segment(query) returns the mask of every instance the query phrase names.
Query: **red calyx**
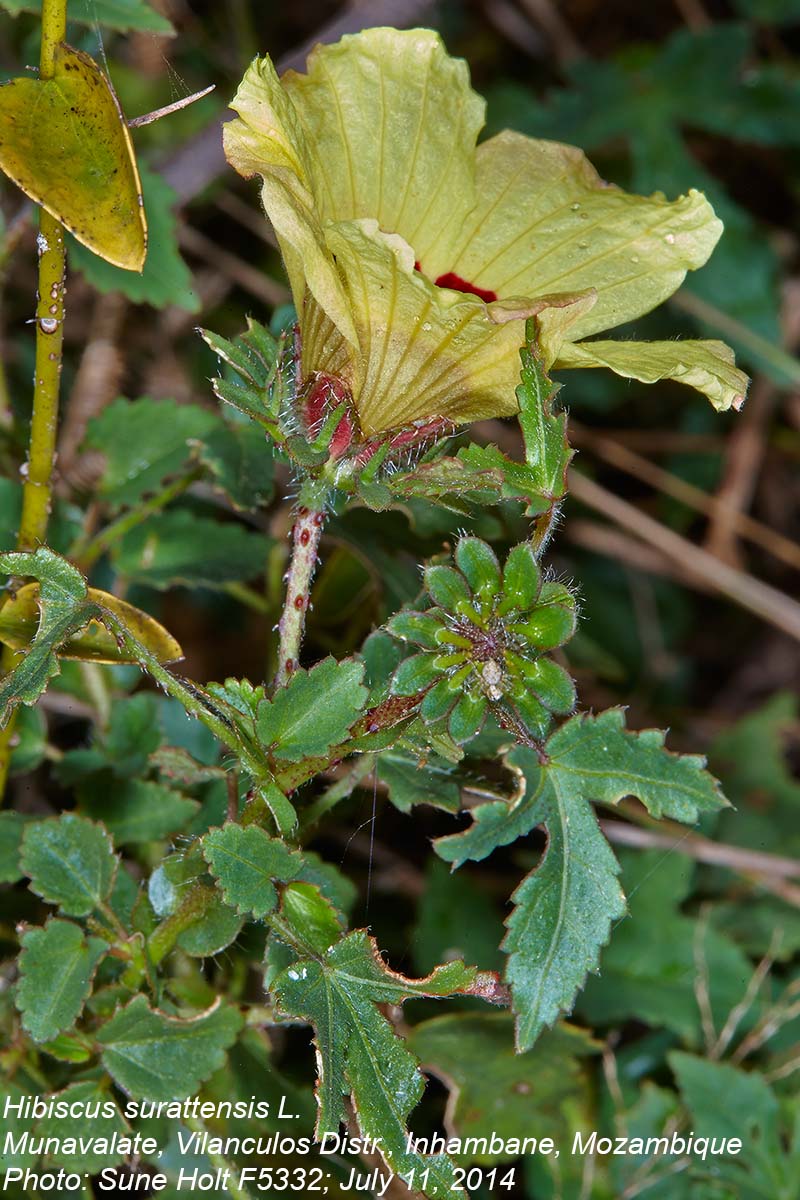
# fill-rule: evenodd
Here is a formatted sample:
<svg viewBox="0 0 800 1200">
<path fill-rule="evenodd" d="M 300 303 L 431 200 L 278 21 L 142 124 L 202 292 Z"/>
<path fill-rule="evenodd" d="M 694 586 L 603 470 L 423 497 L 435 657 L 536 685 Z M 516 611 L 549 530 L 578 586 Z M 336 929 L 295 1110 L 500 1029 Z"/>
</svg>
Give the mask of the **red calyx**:
<svg viewBox="0 0 800 1200">
<path fill-rule="evenodd" d="M 311 379 L 304 394 L 301 398 L 301 414 L 308 435 L 313 438 L 318 434 L 327 415 L 341 404 L 351 402 L 351 395 L 348 386 L 341 378 L 318 372 Z M 341 418 L 332 436 L 330 444 L 330 457 L 338 460 L 349 448 L 355 436 L 355 422 L 349 408 Z"/>
</svg>

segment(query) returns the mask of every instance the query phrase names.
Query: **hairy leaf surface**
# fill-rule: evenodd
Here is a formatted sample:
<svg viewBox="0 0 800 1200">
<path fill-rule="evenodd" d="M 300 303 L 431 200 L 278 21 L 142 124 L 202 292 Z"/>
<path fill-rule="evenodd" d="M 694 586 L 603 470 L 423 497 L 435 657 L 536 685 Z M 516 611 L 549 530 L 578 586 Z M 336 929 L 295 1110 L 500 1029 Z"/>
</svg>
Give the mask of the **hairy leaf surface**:
<svg viewBox="0 0 800 1200">
<path fill-rule="evenodd" d="M 151 1009 L 144 995 L 138 995 L 125 1007 L 119 1010 L 98 1032 L 97 1039 L 102 1047 L 102 1062 L 116 1082 L 135 1098 L 159 1100 L 180 1099 L 190 1095 L 222 1065 L 226 1050 L 233 1044 L 243 1024 L 242 1017 L 236 1008 L 220 1002 L 208 1011 L 190 1019 L 179 1018 Z"/>
<path fill-rule="evenodd" d="M 364 664 L 351 659 L 338 661 L 328 657 L 309 671 L 300 669 L 291 676 L 287 685 L 276 692 L 272 700 L 263 699 L 258 706 L 257 735 L 263 746 L 270 749 L 276 758 L 292 762 L 322 754 L 330 747 L 343 741 L 367 700 L 367 691 L 363 684 Z"/>
<path fill-rule="evenodd" d="M 23 838 L 21 862 L 25 874 L 29 876 L 31 888 L 47 902 L 59 905 L 64 913 L 73 916 L 86 916 L 106 901 L 112 888 L 118 864 L 109 836 L 102 827 L 83 817 L 66 812 L 59 817 L 33 822 L 27 826 Z"/>
<path fill-rule="evenodd" d="M 336 924 L 328 921 L 324 935 L 319 920 L 311 931 L 296 917 L 286 922 L 284 933 L 298 957 L 272 983 L 273 993 L 282 1013 L 307 1020 L 314 1025 L 320 1074 L 318 1089 L 318 1134 L 336 1130 L 347 1117 L 344 1097 L 351 1095 L 363 1134 L 382 1138 L 383 1154 L 397 1173 L 429 1168 L 431 1187 L 455 1195 L 452 1165 L 445 1157 L 424 1158 L 406 1150 L 406 1120 L 421 1096 L 425 1085 L 414 1058 L 377 1006 L 381 1004 L 398 1004 L 411 997 L 471 994 L 490 999 L 498 998 L 496 979 L 456 962 L 440 966 L 426 979 L 412 980 L 392 972 L 383 961 L 375 943 L 364 930 L 357 930 L 336 941 Z"/>
<path fill-rule="evenodd" d="M 597 824 L 590 800 L 613 805 L 628 795 L 636 795 L 654 816 L 667 816 L 693 822 L 701 812 L 715 812 L 724 802 L 717 783 L 703 768 L 704 760 L 696 756 L 677 756 L 665 750 L 663 733 L 652 729 L 636 735 L 625 731 L 622 710 L 612 709 L 596 717 L 584 714 L 571 718 L 546 741 L 544 763 L 529 749 L 517 748 L 507 757 L 507 764 L 519 772 L 523 791 L 513 803 L 491 802 L 473 810 L 473 824 L 462 833 L 439 839 L 434 845 L 441 857 L 457 866 L 469 859 L 483 859 L 498 846 L 506 845 L 543 824 L 547 832 L 547 848 L 538 869 L 524 879 L 512 897 L 516 905 L 509 919 L 504 948 L 509 956 L 506 976 L 512 987 L 519 1047 L 524 1050 L 532 1046 L 539 1033 L 572 1005 L 588 971 L 597 968 L 600 947 L 607 941 L 612 921 L 624 913 L 625 900 L 617 879 L 619 866 Z"/>
<path fill-rule="evenodd" d="M 21 939 L 22 952 L 19 960 L 20 980 L 17 990 L 17 1004 L 22 1014 L 24 1028 L 37 1043 L 49 1041 L 62 1031 L 71 1027 L 80 1014 L 91 987 L 92 978 L 97 964 L 109 947 L 102 939 L 93 937 L 85 938 L 82 930 L 70 921 L 52 919 L 43 928 L 29 929 Z"/>
</svg>

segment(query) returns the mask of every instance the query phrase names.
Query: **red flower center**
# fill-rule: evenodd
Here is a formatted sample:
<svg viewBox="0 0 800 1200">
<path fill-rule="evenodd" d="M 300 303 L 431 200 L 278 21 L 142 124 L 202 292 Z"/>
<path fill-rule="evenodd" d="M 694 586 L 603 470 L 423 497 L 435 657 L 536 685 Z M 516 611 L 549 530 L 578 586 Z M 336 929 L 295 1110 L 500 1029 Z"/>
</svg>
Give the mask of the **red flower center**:
<svg viewBox="0 0 800 1200">
<path fill-rule="evenodd" d="M 450 271 L 439 275 L 434 282 L 436 286 L 475 295 L 485 302 L 489 303 L 498 300 L 497 293 L 490 289 L 481 288 L 460 276 L 454 272 Z M 422 271 L 420 264 L 417 260 L 414 267 L 418 271 Z"/>
<path fill-rule="evenodd" d="M 487 303 L 498 300 L 496 292 L 490 289 L 481 288 L 452 272 L 446 272 L 438 277 L 435 281 L 436 286 L 475 295 Z"/>
</svg>

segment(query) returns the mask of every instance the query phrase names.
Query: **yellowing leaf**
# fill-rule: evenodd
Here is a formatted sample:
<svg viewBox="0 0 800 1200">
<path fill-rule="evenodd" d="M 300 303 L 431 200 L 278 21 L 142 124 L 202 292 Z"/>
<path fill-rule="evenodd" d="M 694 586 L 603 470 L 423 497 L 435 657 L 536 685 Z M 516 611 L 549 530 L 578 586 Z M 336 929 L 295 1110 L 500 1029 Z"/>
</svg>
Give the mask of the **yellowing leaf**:
<svg viewBox="0 0 800 1200">
<path fill-rule="evenodd" d="M 141 271 L 145 260 L 147 240 L 140 181 L 127 124 L 109 79 L 91 57 L 62 43 L 56 49 L 53 79 L 17 78 L 0 87 L 0 166 L 29 197 L 46 209 L 90 249 L 109 262 L 129 270 Z"/>
<path fill-rule="evenodd" d="M 134 606 L 104 591 L 88 587 L 86 601 L 116 615 L 138 641 L 142 644 L 163 663 L 176 661 L 183 657 L 181 647 L 166 629 L 150 616 Z M 38 583 L 29 583 L 18 589 L 14 597 L 8 600 L 0 612 L 0 642 L 15 650 L 24 650 L 29 646 L 39 626 L 40 614 L 39 602 L 40 588 Z M 119 648 L 115 635 L 110 632 L 96 619 L 92 619 L 86 626 L 62 645 L 57 653 L 60 658 L 109 663 L 134 662 L 138 660 Z"/>
</svg>

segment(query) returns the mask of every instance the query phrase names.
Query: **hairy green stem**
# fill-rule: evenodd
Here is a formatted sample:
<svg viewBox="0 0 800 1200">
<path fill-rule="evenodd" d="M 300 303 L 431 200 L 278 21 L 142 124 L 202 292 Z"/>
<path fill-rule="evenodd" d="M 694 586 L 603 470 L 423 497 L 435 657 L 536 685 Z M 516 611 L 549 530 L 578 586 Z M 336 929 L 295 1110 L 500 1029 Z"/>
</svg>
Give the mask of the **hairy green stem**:
<svg viewBox="0 0 800 1200">
<path fill-rule="evenodd" d="M 60 378 L 62 363 L 66 254 L 63 228 L 56 218 L 41 208 L 37 243 L 39 255 L 34 389 L 28 460 L 25 468 L 21 519 L 17 539 L 17 550 L 35 550 L 46 538 L 52 495 L 52 476 L 56 445 Z M 66 28 L 66 0 L 43 0 L 39 78 L 44 81 L 54 76 L 54 57 L 57 44 L 64 40 Z M 16 718 L 13 714 L 0 734 L 0 800 L 4 793 L 10 761 Z M 5 648 L 0 670 L 3 674 L 15 664 L 15 653 Z"/>
<path fill-rule="evenodd" d="M 297 668 L 309 601 L 310 588 L 317 562 L 320 540 L 325 518 L 322 510 L 303 507 L 299 507 L 292 533 L 292 554 L 287 578 L 285 599 L 279 627 L 278 667 L 275 682 L 276 687 L 284 686 Z"/>
<path fill-rule="evenodd" d="M 168 671 L 151 652 L 142 645 L 112 613 L 105 613 L 105 619 L 117 635 L 121 646 L 151 675 L 167 694 L 178 700 L 187 712 L 200 720 L 226 745 L 238 756 L 242 756 L 242 747 L 234 730 L 219 716 L 212 712 L 196 690 L 186 681 L 182 681 Z"/>
</svg>

